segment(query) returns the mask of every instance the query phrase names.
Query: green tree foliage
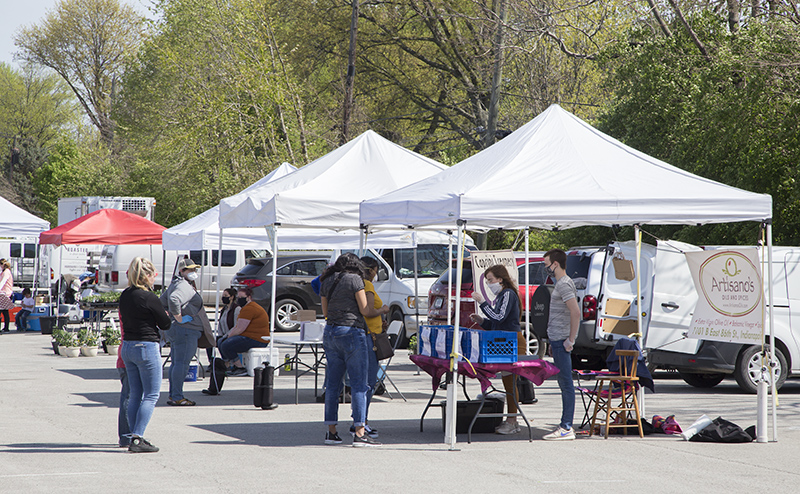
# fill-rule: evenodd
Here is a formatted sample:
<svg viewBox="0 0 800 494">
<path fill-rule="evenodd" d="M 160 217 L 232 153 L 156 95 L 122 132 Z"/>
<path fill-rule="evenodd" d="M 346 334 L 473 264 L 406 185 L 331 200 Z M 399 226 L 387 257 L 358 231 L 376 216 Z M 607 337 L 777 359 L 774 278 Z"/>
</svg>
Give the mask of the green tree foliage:
<svg viewBox="0 0 800 494">
<path fill-rule="evenodd" d="M 633 32 L 630 43 L 620 44 L 607 52 L 607 64 L 614 71 L 606 86 L 615 93 L 615 99 L 601 120 L 601 129 L 638 149 L 691 172 L 740 188 L 773 195 L 774 242 L 790 245 L 800 243 L 800 191 L 797 186 L 800 157 L 800 103 L 800 31 L 796 25 L 778 20 L 747 23 L 734 35 L 729 34 L 724 18 L 708 13 L 693 17 L 693 28 L 708 51 L 709 58 L 702 56 L 695 44 L 680 26 L 673 26 L 673 36 L 653 38 L 646 32 Z M 700 243 L 755 243 L 759 234 L 753 224 L 652 229 L 662 235 Z"/>
<path fill-rule="evenodd" d="M 59 0 L 54 7 L 39 24 L 21 29 L 15 36 L 15 43 L 20 49 L 18 55 L 23 61 L 48 67 L 58 73 L 74 93 L 87 116 L 108 143 L 113 141 L 114 124 L 110 114 L 112 105 L 127 57 L 134 54 L 143 34 L 143 19 L 132 7 L 123 4 L 118 0 Z"/>
</svg>

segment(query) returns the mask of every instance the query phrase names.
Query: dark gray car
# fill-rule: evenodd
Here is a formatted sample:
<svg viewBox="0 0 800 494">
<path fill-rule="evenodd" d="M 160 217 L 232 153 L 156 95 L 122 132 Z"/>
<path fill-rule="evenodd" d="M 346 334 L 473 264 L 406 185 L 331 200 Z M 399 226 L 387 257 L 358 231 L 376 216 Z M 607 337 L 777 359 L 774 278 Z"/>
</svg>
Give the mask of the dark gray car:
<svg viewBox="0 0 800 494">
<path fill-rule="evenodd" d="M 311 281 L 321 274 L 330 261 L 330 254 L 309 253 L 305 254 L 279 255 L 276 286 L 276 308 L 275 327 L 277 331 L 289 331 L 299 329 L 299 324 L 291 321 L 290 316 L 300 310 L 315 310 L 318 315 L 322 314 L 320 297 L 312 290 Z M 272 257 L 252 258 L 234 277 L 232 281 L 233 286 L 249 286 L 253 291 L 253 300 L 260 304 L 269 314 L 272 283 Z"/>
</svg>

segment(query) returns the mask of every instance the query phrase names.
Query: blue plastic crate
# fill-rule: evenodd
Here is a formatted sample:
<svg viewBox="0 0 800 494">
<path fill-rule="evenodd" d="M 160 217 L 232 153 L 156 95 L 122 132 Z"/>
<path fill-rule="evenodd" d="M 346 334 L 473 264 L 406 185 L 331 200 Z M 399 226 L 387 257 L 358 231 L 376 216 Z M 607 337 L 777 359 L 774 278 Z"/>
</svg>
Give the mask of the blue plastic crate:
<svg viewBox="0 0 800 494">
<path fill-rule="evenodd" d="M 506 331 L 483 331 L 481 336 L 480 345 L 480 363 L 513 363 L 518 361 L 517 333 Z"/>
<path fill-rule="evenodd" d="M 418 334 L 418 353 L 421 355 L 431 356 L 436 358 L 449 359 L 453 344 L 454 327 L 450 325 L 433 326 L 427 325 L 422 325 Z M 478 361 L 470 357 L 471 354 L 476 352 L 472 352 L 472 341 L 469 335 L 476 331 L 461 327 L 460 330 L 460 343 L 458 352 L 464 357 L 473 361 Z"/>
</svg>

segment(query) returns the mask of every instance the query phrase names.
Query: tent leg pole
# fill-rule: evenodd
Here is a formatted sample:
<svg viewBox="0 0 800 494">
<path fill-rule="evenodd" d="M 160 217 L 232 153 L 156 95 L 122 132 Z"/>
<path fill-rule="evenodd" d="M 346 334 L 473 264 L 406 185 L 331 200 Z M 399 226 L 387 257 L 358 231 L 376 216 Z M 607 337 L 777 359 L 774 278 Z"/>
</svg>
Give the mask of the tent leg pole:
<svg viewBox="0 0 800 494">
<path fill-rule="evenodd" d="M 216 332 L 217 336 L 219 334 L 220 320 L 221 285 L 222 250 L 223 248 L 223 228 L 220 226 L 218 245 L 219 256 L 218 260 L 217 273 L 216 294 L 215 299 L 215 312 Z M 213 342 L 212 351 L 212 357 L 216 357 L 216 342 Z M 213 366 L 214 362 L 213 361 L 209 363 Z"/>
<path fill-rule="evenodd" d="M 447 297 L 447 326 L 451 325 L 452 319 L 452 296 L 453 298 L 452 289 L 452 271 L 448 274 Z M 447 269 L 450 270 L 452 265 L 453 249 L 452 232 L 448 231 L 448 248 Z"/>
<path fill-rule="evenodd" d="M 457 393 L 458 369 L 456 358 L 456 353 L 460 339 L 460 302 L 456 306 L 454 328 L 453 346 L 450 357 L 450 364 L 447 387 L 446 426 L 445 442 L 449 445 L 449 450 L 456 450 L 456 415 Z M 456 287 L 457 295 L 456 300 L 460 300 L 461 294 L 462 273 L 463 263 L 463 240 L 465 221 L 459 219 L 458 224 L 458 229 L 457 258 L 458 256 Z"/>
<path fill-rule="evenodd" d="M 637 313 L 637 328 L 639 336 L 638 335 L 637 341 L 641 343 L 644 333 L 643 327 L 642 310 L 641 272 L 641 259 L 642 237 L 640 225 L 636 224 L 635 229 L 636 255 L 636 271 L 635 275 L 636 279 L 637 299 L 636 307 Z M 640 387 L 641 393 L 638 399 L 642 417 L 646 415 L 645 406 L 645 397 L 643 389 Z"/>
<path fill-rule="evenodd" d="M 529 228 L 526 227 L 524 232 L 525 252 L 525 283 L 526 285 L 524 310 L 525 308 L 525 340 L 526 344 L 525 355 L 530 355 L 530 299 L 532 294 L 529 293 L 530 285 L 530 268 L 529 263 L 530 263 L 529 240 Z"/>
<path fill-rule="evenodd" d="M 272 225 L 273 233 L 272 243 L 273 255 L 272 270 L 271 289 L 271 293 L 270 297 L 271 301 L 270 308 L 270 336 L 274 337 L 275 332 L 276 302 L 277 267 L 278 259 L 278 224 Z M 272 356 L 273 350 L 273 338 L 270 338 L 270 342 L 269 346 L 270 350 L 270 356 Z"/>
<path fill-rule="evenodd" d="M 416 241 L 416 232 L 413 233 L 414 239 L 414 249 L 413 253 L 414 269 L 414 289 L 415 295 L 414 299 L 415 319 L 417 331 L 418 333 L 420 325 L 419 314 L 419 302 L 420 298 L 419 294 L 418 271 L 418 245 Z"/>
<path fill-rule="evenodd" d="M 770 338 L 770 375 L 772 375 L 772 366 L 775 362 L 774 327 L 774 303 L 773 276 L 773 245 L 772 224 L 770 220 L 766 226 L 767 235 L 768 279 L 769 322 Z M 777 403 L 778 399 L 776 382 L 773 382 L 772 389 L 772 432 L 773 434 L 772 441 L 778 442 L 777 417 Z M 772 380 L 777 382 L 777 379 Z"/>
</svg>

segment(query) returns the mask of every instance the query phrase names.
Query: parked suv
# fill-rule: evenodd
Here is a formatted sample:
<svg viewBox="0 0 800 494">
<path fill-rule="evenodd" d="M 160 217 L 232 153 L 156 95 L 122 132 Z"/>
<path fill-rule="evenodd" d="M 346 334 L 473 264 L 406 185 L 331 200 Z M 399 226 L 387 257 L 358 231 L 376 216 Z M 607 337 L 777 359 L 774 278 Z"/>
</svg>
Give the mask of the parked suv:
<svg viewBox="0 0 800 494">
<path fill-rule="evenodd" d="M 456 261 L 453 261 L 451 269 L 444 272 L 434 283 L 429 290 L 428 303 L 428 324 L 437 325 L 447 325 L 447 295 L 448 279 L 451 275 L 455 286 L 457 271 Z M 530 286 L 525 285 L 525 260 L 524 253 L 516 253 L 517 258 L 519 287 L 523 305 L 522 323 L 524 326 L 524 300 L 532 296 L 538 286 L 553 281 L 548 279 L 544 265 L 542 252 L 529 253 Z M 480 327 L 469 318 L 475 311 L 475 303 L 471 296 L 474 290 L 472 264 L 470 259 L 466 258 L 463 265 L 460 307 L 460 326 L 468 328 L 477 328 Z M 536 337 L 532 330 L 530 333 L 529 346 L 531 354 L 537 354 L 543 357 L 545 348 L 541 339 Z M 451 324 L 455 316 L 455 306 L 453 303 L 451 314 Z M 456 290 L 453 285 L 453 298 Z"/>
<path fill-rule="evenodd" d="M 276 286 L 276 306 L 275 327 L 277 331 L 289 331 L 298 329 L 299 325 L 291 320 L 291 315 L 300 310 L 315 310 L 318 315 L 322 314 L 320 297 L 311 289 L 311 281 L 321 274 L 330 261 L 330 252 L 304 252 L 287 254 L 279 253 Z M 233 286 L 249 286 L 253 291 L 253 299 L 269 312 L 270 306 L 272 282 L 272 257 L 263 257 L 248 260 L 247 264 L 235 275 L 232 281 Z"/>
</svg>

